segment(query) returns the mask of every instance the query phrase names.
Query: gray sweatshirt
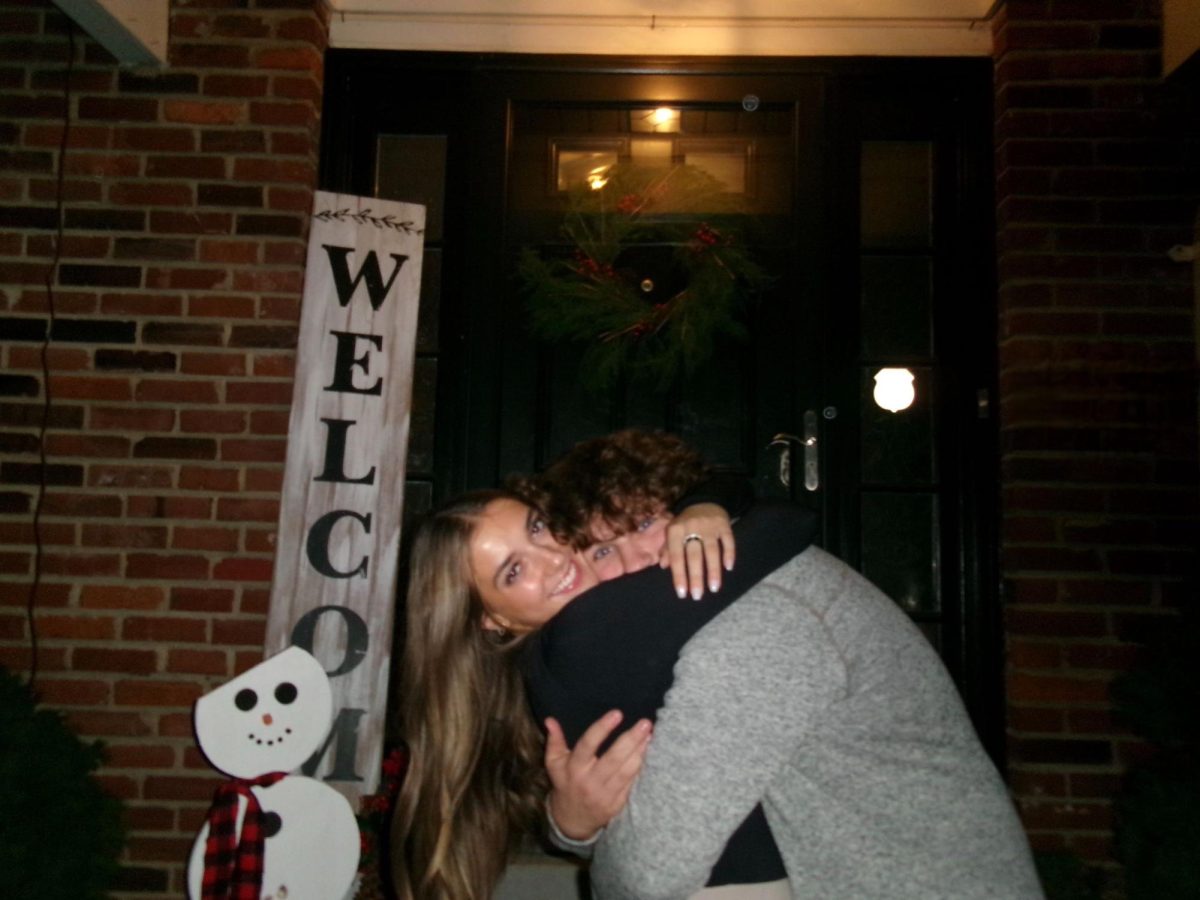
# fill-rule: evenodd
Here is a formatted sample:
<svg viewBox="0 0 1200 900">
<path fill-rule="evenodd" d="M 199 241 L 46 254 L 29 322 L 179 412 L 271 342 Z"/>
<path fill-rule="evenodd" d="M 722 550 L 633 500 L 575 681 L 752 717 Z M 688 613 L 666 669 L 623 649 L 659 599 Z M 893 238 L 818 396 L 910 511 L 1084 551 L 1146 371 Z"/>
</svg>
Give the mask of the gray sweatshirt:
<svg viewBox="0 0 1200 900">
<path fill-rule="evenodd" d="M 626 807 L 600 838 L 591 869 L 596 900 L 681 900 L 701 889 L 729 834 L 760 799 L 784 859 L 794 897 L 836 900 L 971 900 L 975 898 L 1041 899 L 1042 895 L 1024 833 L 1000 777 L 978 742 L 952 681 L 926 639 L 893 602 L 851 568 L 818 548 L 810 548 L 768 577 L 691 638 L 682 653 L 641 774 Z"/>
</svg>

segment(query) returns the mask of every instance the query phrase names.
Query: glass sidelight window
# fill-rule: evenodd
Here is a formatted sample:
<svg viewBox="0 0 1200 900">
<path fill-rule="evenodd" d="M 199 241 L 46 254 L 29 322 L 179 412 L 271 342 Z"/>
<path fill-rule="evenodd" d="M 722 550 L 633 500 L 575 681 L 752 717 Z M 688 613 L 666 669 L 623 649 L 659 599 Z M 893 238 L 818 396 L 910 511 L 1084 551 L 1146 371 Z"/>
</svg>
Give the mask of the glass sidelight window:
<svg viewBox="0 0 1200 900">
<path fill-rule="evenodd" d="M 439 342 L 438 326 L 441 295 L 447 155 L 447 136 L 438 134 L 380 134 L 377 139 L 374 194 L 379 197 L 423 204 L 426 208 L 426 224 L 419 306 L 405 507 L 406 515 L 426 511 L 432 505 L 432 484 L 430 477 L 434 467 L 435 400 L 438 376 Z"/>
<path fill-rule="evenodd" d="M 863 571 L 921 624 L 937 644 L 942 603 L 940 581 L 939 464 L 936 445 L 937 362 L 933 338 L 934 234 L 932 176 L 933 148 L 929 141 L 864 141 L 861 146 L 859 192 L 860 203 L 859 268 L 860 306 L 861 547 Z"/>
</svg>

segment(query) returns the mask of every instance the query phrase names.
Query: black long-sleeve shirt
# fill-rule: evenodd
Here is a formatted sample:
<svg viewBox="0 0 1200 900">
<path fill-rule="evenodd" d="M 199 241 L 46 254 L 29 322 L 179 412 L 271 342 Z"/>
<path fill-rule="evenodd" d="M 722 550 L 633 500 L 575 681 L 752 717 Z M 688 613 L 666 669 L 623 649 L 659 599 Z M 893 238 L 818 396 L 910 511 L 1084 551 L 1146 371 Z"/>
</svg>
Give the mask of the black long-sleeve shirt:
<svg viewBox="0 0 1200 900">
<path fill-rule="evenodd" d="M 624 716 L 620 731 L 642 718 L 654 718 L 673 680 L 673 667 L 684 644 L 701 628 L 756 583 L 811 544 L 816 528 L 816 516 L 791 504 L 762 501 L 751 507 L 733 526 L 737 555 L 734 570 L 724 573 L 721 591 L 696 601 L 676 597 L 669 571 L 653 567 L 600 585 L 574 599 L 525 644 L 523 662 L 532 707 L 539 721 L 551 715 L 559 721 L 569 744 L 573 745 L 591 724 L 611 709 L 620 709 Z M 762 882 L 787 877 L 782 861 L 760 806 L 739 826 L 713 870 L 709 885 Z"/>
</svg>

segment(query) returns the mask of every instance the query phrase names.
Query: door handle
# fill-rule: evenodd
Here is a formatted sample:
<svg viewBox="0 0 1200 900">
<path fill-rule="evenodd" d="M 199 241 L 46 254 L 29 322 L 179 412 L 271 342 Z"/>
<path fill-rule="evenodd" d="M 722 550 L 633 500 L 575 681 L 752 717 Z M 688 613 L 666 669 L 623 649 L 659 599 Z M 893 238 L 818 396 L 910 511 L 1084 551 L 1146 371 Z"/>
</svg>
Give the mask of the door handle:
<svg viewBox="0 0 1200 900">
<path fill-rule="evenodd" d="M 819 473 L 818 423 L 816 410 L 807 410 L 803 416 L 804 438 L 782 432 L 775 435 L 768 447 L 782 447 L 779 462 L 778 478 L 785 487 L 791 487 L 792 445 L 800 445 L 804 447 L 804 484 L 806 491 L 816 491 L 820 488 Z"/>
<path fill-rule="evenodd" d="M 768 445 L 768 449 L 775 447 L 780 447 L 781 451 L 779 456 L 777 477 L 782 485 L 786 488 L 790 488 L 791 480 L 791 456 L 792 444 L 801 442 L 800 438 L 788 433 L 777 433 Z"/>
</svg>

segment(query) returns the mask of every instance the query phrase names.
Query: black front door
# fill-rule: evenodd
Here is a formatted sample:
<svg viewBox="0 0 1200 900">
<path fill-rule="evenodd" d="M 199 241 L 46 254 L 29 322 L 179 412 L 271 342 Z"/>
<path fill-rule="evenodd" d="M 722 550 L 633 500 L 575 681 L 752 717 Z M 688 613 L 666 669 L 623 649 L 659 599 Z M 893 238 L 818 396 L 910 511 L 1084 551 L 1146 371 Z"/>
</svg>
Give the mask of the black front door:
<svg viewBox="0 0 1200 900">
<path fill-rule="evenodd" d="M 648 61 L 333 52 L 328 60 L 323 188 L 428 203 L 431 209 L 410 469 L 413 505 L 540 467 L 579 439 L 626 426 L 669 429 L 682 435 L 718 467 L 746 474 L 762 495 L 791 497 L 820 513 L 823 545 L 880 584 L 925 630 L 957 679 L 987 744 L 998 749 L 996 613 L 992 530 L 993 380 L 989 167 L 990 69 L 985 61 Z M 721 336 L 693 371 L 668 378 L 622 370 L 598 389 L 586 368 L 588 342 L 546 341 L 533 335 L 517 262 L 527 249 L 546 259 L 584 259 L 580 241 L 563 230 L 572 202 L 616 173 L 641 166 L 702 172 L 722 185 L 714 204 L 667 210 L 694 235 L 715 220 L 720 240 L 732 232 L 770 283 L 740 307 L 744 338 Z M 671 270 L 668 247 L 623 254 L 618 269 L 644 289 L 651 305 L 688 287 L 689 274 Z M 594 340 L 634 340 L 638 335 L 609 333 Z"/>
<path fill-rule="evenodd" d="M 822 284 L 822 83 L 819 77 L 797 77 L 776 93 L 759 77 L 656 74 L 580 74 L 548 83 L 555 93 L 510 99 L 504 244 L 509 258 L 531 246 L 544 255 L 580 254 L 578 243 L 563 232 L 564 212 L 587 187 L 587 177 L 619 180 L 628 168 L 665 172 L 644 193 L 663 188 L 668 196 L 659 202 L 681 245 L 655 246 L 653 233 L 614 260 L 620 277 L 648 289 L 645 303 L 712 303 L 699 286 L 704 276 L 672 264 L 705 251 L 701 239 L 736 243 L 751 265 L 769 273 L 769 287 L 736 300 L 747 332 L 741 340 L 722 334 L 688 373 L 669 378 L 661 368 L 624 370 L 600 391 L 588 361 L 604 347 L 530 340 L 522 327 L 495 344 L 501 376 L 497 436 L 501 470 L 542 465 L 581 437 L 627 426 L 670 429 L 686 438 L 716 466 L 748 474 L 764 495 L 789 491 L 779 477 L 780 454 L 794 452 L 788 444 L 770 447 L 775 434 L 801 432 L 804 411 L 820 403 Z M 620 220 L 623 209 L 656 202 L 615 183 L 598 186 L 597 197 Z M 707 197 L 690 185 L 670 190 L 699 172 L 714 178 L 723 190 Z M 634 347 L 645 335 L 601 333 L 592 343 L 625 342 Z M 819 509 L 824 501 L 817 493 L 800 491 L 797 497 Z M 518 298 L 504 309 L 519 321 L 524 313 Z M 605 224 L 585 223 L 589 238 Z M 746 281 L 744 270 L 726 282 Z"/>
</svg>

